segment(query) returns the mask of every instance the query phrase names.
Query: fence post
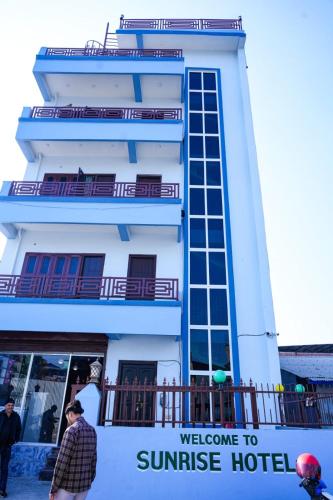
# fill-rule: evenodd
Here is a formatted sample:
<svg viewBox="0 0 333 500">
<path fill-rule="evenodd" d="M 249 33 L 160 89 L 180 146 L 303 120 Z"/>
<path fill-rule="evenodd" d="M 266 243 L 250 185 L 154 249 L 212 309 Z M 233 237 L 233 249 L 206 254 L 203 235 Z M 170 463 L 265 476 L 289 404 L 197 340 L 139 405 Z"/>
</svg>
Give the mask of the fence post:
<svg viewBox="0 0 333 500">
<path fill-rule="evenodd" d="M 258 413 L 256 395 L 256 391 L 255 387 L 250 387 L 251 410 L 252 414 L 253 428 L 255 429 L 259 429 L 258 417 Z"/>
</svg>

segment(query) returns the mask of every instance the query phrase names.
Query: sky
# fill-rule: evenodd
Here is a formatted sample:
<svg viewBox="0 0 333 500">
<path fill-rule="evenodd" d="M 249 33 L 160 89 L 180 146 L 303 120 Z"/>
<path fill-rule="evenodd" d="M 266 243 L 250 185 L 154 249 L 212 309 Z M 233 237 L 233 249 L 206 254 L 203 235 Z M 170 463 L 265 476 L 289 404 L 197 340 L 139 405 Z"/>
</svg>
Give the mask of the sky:
<svg viewBox="0 0 333 500">
<path fill-rule="evenodd" d="M 170 0 L 166 2 L 146 0 L 93 0 L 0 0 L 0 32 L 1 68 L 0 93 L 2 116 L 0 123 L 0 140 L 2 155 L 0 180 L 22 180 L 26 162 L 15 141 L 17 121 L 23 107 L 44 104 L 31 71 L 40 46 L 59 47 L 83 47 L 88 39 L 103 41 L 106 23 L 116 30 L 121 13 L 128 18 L 236 18 L 241 14 L 247 36 L 246 49 L 251 100 L 264 210 L 273 297 L 279 345 L 322 343 L 333 343 L 333 267 L 332 263 L 333 243 L 333 170 L 332 165 L 333 129 L 332 125 L 333 109 L 332 91 L 333 87 L 333 0 L 204 0 Z M 0 259 L 5 241 L 0 235 Z"/>
</svg>

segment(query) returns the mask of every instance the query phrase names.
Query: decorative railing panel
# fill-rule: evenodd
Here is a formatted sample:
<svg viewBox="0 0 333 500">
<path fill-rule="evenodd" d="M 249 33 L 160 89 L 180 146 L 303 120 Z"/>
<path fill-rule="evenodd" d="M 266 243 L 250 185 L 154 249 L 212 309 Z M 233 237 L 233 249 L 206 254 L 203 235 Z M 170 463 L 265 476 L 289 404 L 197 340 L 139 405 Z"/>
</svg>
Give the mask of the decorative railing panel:
<svg viewBox="0 0 333 500">
<path fill-rule="evenodd" d="M 235 30 L 242 30 L 242 20 L 240 16 L 238 19 L 120 19 L 120 29 L 138 29 L 175 30 L 179 29 L 198 30 L 224 30 L 228 29 Z"/>
<path fill-rule="evenodd" d="M 176 386 L 175 379 L 171 385 L 164 382 L 162 386 L 155 383 L 140 383 L 136 380 L 120 384 L 116 381 L 115 385 L 107 380 L 102 383 L 102 400 L 100 420 L 100 424 L 111 423 L 115 425 L 148 426 L 159 425 L 163 427 L 168 425 L 173 427 L 180 426 L 228 428 L 255 428 L 273 426 L 312 428 L 333 427 L 333 392 L 325 393 L 307 390 L 300 394 L 295 389 L 278 392 L 273 388 L 226 384 L 207 386 L 204 381 L 198 385 L 194 383 L 189 386 Z"/>
<path fill-rule="evenodd" d="M 156 299 L 173 300 L 178 300 L 178 279 L 168 278 L 144 278 L 110 277 L 62 276 L 50 275 L 36 275 L 32 276 L 22 275 L 0 275 L 0 296 L 55 298 L 81 298 L 120 299 L 125 298 L 131 300 L 152 300 Z"/>
<path fill-rule="evenodd" d="M 162 198 L 175 199 L 179 198 L 179 184 L 175 183 L 159 183 L 113 182 L 55 182 L 13 181 L 9 193 L 10 196 L 41 196 L 84 197 L 104 197 L 127 198 L 143 197 L 152 198 Z"/>
<path fill-rule="evenodd" d="M 47 48 L 46 53 L 47 56 L 64 56 L 68 57 L 79 56 L 98 56 L 117 57 L 140 58 L 148 57 L 149 58 L 182 58 L 183 54 L 182 49 L 138 49 L 126 48 L 122 49 L 92 48 L 64 48 L 61 47 L 57 48 Z"/>
<path fill-rule="evenodd" d="M 69 119 L 105 119 L 150 120 L 182 120 L 182 110 L 179 108 L 159 108 L 155 109 L 151 108 L 120 108 L 98 107 L 76 107 L 72 106 L 58 107 L 51 107 L 41 106 L 39 107 L 33 107 L 31 113 L 31 117 L 36 119 L 43 118 L 47 118 L 52 119 L 56 118 Z"/>
</svg>

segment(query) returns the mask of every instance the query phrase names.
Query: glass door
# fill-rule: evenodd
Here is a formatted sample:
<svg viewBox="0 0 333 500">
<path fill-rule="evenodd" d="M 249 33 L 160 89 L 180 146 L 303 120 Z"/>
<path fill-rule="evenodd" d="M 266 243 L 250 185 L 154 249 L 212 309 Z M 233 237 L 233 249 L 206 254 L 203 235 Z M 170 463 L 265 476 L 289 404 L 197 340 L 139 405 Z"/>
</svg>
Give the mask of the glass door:
<svg viewBox="0 0 333 500">
<path fill-rule="evenodd" d="M 22 423 L 22 441 L 27 442 L 56 444 L 62 412 L 64 396 L 66 388 L 68 374 L 70 355 L 48 354 L 35 354 L 32 361 L 31 369 L 23 408 L 21 413 Z"/>
</svg>

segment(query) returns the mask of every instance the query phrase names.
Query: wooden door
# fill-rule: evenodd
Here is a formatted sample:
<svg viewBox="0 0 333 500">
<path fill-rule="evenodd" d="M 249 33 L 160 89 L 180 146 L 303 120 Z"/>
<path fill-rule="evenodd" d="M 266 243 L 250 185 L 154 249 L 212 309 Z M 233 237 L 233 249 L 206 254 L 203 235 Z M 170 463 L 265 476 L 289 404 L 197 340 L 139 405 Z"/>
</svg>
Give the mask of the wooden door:
<svg viewBox="0 0 333 500">
<path fill-rule="evenodd" d="M 129 255 L 126 298 L 128 299 L 147 300 L 154 300 L 155 292 L 156 262 L 156 255 Z"/>
<path fill-rule="evenodd" d="M 136 183 L 136 197 L 161 197 L 161 185 L 162 175 L 137 175 Z"/>
<path fill-rule="evenodd" d="M 118 382 L 125 390 L 119 390 L 116 394 L 114 408 L 114 421 L 116 425 L 143 426 L 154 426 L 156 409 L 156 393 L 148 389 L 156 383 L 157 369 L 157 362 L 123 361 L 119 362 Z M 139 390 L 140 386 L 146 387 L 146 390 Z M 130 387 L 126 390 L 126 385 Z M 134 387 L 139 387 L 136 391 Z"/>
<path fill-rule="evenodd" d="M 83 257 L 81 267 L 81 274 L 82 278 L 80 280 L 78 295 L 82 298 L 99 298 L 101 290 L 104 264 L 104 255 L 90 255 Z"/>
</svg>

